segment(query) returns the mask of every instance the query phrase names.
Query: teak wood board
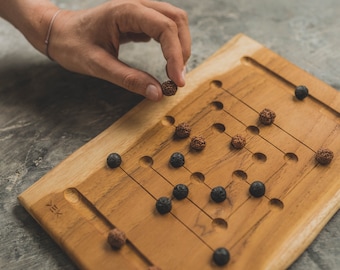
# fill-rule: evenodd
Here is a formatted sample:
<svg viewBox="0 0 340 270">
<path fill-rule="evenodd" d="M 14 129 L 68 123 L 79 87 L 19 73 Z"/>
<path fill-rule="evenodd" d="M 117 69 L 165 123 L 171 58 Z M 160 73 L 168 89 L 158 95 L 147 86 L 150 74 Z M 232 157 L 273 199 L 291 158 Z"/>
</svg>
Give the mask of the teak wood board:
<svg viewBox="0 0 340 270">
<path fill-rule="evenodd" d="M 340 95 L 336 90 L 244 35 L 239 34 L 198 67 L 187 75 L 187 84 L 171 97 L 166 97 L 159 103 L 143 101 L 102 133 L 75 152 L 19 196 L 19 200 L 27 210 L 76 263 L 81 269 L 146 269 L 153 265 L 166 269 L 283 269 L 289 266 L 308 246 L 340 206 Z M 172 199 L 173 208 L 170 213 L 161 216 L 155 209 L 156 200 L 162 196 L 172 197 L 173 186 L 180 183 L 188 185 L 190 192 L 185 200 Z M 120 250 L 112 250 L 107 242 L 108 231 L 116 227 L 125 232 L 128 239 L 127 244 Z M 324 167 L 315 161 L 315 152 L 322 147 L 330 148 L 334 153 L 334 160 Z M 226 266 L 217 266 L 212 259 L 213 251 L 219 247 L 226 247 L 230 253 L 230 260 Z M 266 195 L 258 199 L 249 195 L 249 185 L 257 179 L 266 184 Z M 277 116 L 273 125 L 265 126 L 258 122 L 258 113 L 265 108 L 273 110 Z M 210 190 L 219 185 L 225 187 L 228 199 L 221 203 L 210 201 Z M 174 137 L 175 127 L 182 122 L 188 122 L 192 129 L 190 138 L 178 139 Z M 189 147 L 191 137 L 202 134 L 206 140 L 206 148 L 200 152 L 191 151 Z M 107 168 L 106 161 L 108 154 L 117 151 L 122 157 L 122 165 L 115 169 Z M 185 157 L 184 167 L 174 168 L 169 165 L 169 158 L 173 152 L 181 152 Z M 230 146 L 231 137 L 241 133 L 247 140 L 246 147 L 238 151 Z M 297 85 L 307 85 L 310 95 L 301 102 L 294 97 L 294 90 Z"/>
</svg>

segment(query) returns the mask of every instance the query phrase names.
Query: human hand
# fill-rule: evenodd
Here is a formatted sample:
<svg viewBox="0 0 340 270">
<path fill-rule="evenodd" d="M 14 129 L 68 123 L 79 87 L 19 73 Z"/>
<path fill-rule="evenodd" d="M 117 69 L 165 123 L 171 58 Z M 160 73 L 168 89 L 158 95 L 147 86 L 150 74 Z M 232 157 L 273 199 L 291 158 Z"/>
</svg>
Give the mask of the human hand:
<svg viewBox="0 0 340 270">
<path fill-rule="evenodd" d="M 153 101 L 159 101 L 162 97 L 162 92 L 160 84 L 155 78 L 145 72 L 130 67 L 118 59 L 119 48 L 120 44 L 130 41 L 147 41 L 152 38 L 159 42 L 164 56 L 167 62 L 166 69 L 169 78 L 181 87 L 185 84 L 184 74 L 185 70 L 185 64 L 191 54 L 191 41 L 187 16 L 184 11 L 167 3 L 147 0 L 113 0 L 91 9 L 78 11 L 61 11 L 54 22 L 50 37 L 48 50 L 50 57 L 66 69 L 80 73 L 104 79 L 135 93 L 140 94 Z"/>
</svg>

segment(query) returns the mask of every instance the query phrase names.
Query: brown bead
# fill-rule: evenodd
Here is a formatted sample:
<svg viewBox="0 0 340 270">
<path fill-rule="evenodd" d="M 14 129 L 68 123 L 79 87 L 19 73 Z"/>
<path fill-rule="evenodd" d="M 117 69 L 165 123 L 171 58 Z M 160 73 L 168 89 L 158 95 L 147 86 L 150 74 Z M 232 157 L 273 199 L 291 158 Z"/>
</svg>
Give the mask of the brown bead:
<svg viewBox="0 0 340 270">
<path fill-rule="evenodd" d="M 110 230 L 108 234 L 108 239 L 107 237 L 108 242 L 113 249 L 120 249 L 126 242 L 126 238 L 127 240 L 125 233 L 116 228 L 115 228 L 111 230 Z"/>
<path fill-rule="evenodd" d="M 163 94 L 163 95 L 167 96 L 171 96 L 176 94 L 177 90 L 177 86 L 173 81 L 169 80 L 164 82 L 163 82 L 161 86 Z"/>
<path fill-rule="evenodd" d="M 198 150 L 203 150 L 205 148 L 206 144 L 205 139 L 201 136 L 194 136 L 191 141 L 190 146 L 192 149 L 196 150 L 200 151 Z"/>
<path fill-rule="evenodd" d="M 236 149 L 241 149 L 246 145 L 246 141 L 245 137 L 241 136 L 243 135 L 238 134 L 234 136 L 233 136 L 231 140 L 231 142 L 232 146 Z"/>
<path fill-rule="evenodd" d="M 276 113 L 271 110 L 266 108 L 260 112 L 259 117 L 260 122 L 265 125 L 269 125 L 273 123 L 276 117 Z"/>
<path fill-rule="evenodd" d="M 334 156 L 334 153 L 330 150 L 326 148 L 320 148 L 316 153 L 315 157 L 316 161 L 322 165 L 326 165 L 330 163 L 332 160 Z"/>
<path fill-rule="evenodd" d="M 189 137 L 191 132 L 191 128 L 188 123 L 182 122 L 184 123 L 180 123 L 176 128 L 175 133 L 179 138 L 185 138 Z"/>
</svg>

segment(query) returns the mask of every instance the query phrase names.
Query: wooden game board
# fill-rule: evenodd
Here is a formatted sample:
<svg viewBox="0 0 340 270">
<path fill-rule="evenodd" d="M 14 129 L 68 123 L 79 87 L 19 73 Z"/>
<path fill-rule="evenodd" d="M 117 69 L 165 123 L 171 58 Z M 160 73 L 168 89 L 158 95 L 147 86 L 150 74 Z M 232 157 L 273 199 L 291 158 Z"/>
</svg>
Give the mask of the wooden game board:
<svg viewBox="0 0 340 270">
<path fill-rule="evenodd" d="M 235 37 L 201 65 L 187 75 L 187 85 L 179 90 L 174 97 L 166 97 L 159 103 L 143 101 L 102 133 L 70 156 L 19 196 L 19 200 L 27 210 L 76 263 L 82 269 L 148 269 L 152 264 L 165 269 L 281 269 L 288 267 L 307 247 L 340 206 L 340 95 L 332 88 L 244 35 L 240 34 Z M 187 184 L 190 190 L 188 198 L 181 201 L 172 199 L 173 207 L 170 213 L 160 216 L 155 209 L 155 201 L 162 196 L 171 197 L 173 186 L 179 183 Z M 174 139 L 175 126 L 182 122 L 188 122 L 192 128 L 191 136 L 202 135 L 206 138 L 207 146 L 201 153 L 189 150 L 190 139 Z M 120 251 L 112 250 L 107 243 L 107 232 L 115 226 L 126 233 L 128 242 Z M 228 264 L 222 267 L 215 265 L 212 260 L 213 250 L 219 247 L 228 248 L 231 257 Z M 331 164 L 324 166 L 317 164 L 314 157 L 315 153 L 322 146 L 332 150 L 335 156 Z M 265 108 L 271 108 L 277 115 L 274 125 L 264 126 L 258 122 L 258 113 Z M 266 195 L 260 198 L 249 196 L 249 184 L 256 180 L 262 180 L 266 186 Z M 227 200 L 219 204 L 210 200 L 210 190 L 218 184 L 226 188 Z M 120 153 L 123 161 L 119 168 L 109 169 L 106 164 L 106 158 L 110 152 Z M 170 155 L 176 151 L 183 153 L 186 159 L 184 167 L 176 168 L 169 166 Z M 241 134 L 247 138 L 247 146 L 240 150 L 230 148 L 230 138 L 236 134 Z M 294 97 L 295 85 L 307 85 L 311 95 L 301 102 Z"/>
</svg>

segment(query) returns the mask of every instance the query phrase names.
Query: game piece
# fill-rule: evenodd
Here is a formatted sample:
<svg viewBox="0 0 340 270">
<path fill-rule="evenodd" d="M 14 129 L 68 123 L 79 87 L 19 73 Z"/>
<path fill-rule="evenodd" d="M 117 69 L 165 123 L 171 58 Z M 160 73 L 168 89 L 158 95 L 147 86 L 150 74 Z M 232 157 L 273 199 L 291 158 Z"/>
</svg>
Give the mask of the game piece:
<svg viewBox="0 0 340 270">
<path fill-rule="evenodd" d="M 163 94 L 166 96 L 171 96 L 176 94 L 177 90 L 177 86 L 173 81 L 169 80 L 164 82 L 163 82 L 161 86 Z"/>
<path fill-rule="evenodd" d="M 126 242 L 126 236 L 124 232 L 116 228 L 110 230 L 107 238 L 108 242 L 113 249 L 120 249 Z"/>
<path fill-rule="evenodd" d="M 183 184 L 177 184 L 174 188 L 172 193 L 175 198 L 179 200 L 181 200 L 187 197 L 189 190 L 187 186 Z"/>
<path fill-rule="evenodd" d="M 239 134 L 238 134 L 234 136 L 233 136 L 231 140 L 231 145 L 236 149 L 242 149 L 246 144 L 246 138 Z"/>
<path fill-rule="evenodd" d="M 172 206 L 171 199 L 167 197 L 160 197 L 156 202 L 156 208 L 158 212 L 162 215 L 170 212 L 172 208 Z"/>
<path fill-rule="evenodd" d="M 262 197 L 265 193 L 265 186 L 263 182 L 259 181 L 255 181 L 250 185 L 249 190 L 249 192 L 252 196 L 257 198 Z"/>
<path fill-rule="evenodd" d="M 303 85 L 300 85 L 295 88 L 295 97 L 300 100 L 302 100 L 306 98 L 308 96 L 309 92 L 308 88 L 307 87 Z"/>
<path fill-rule="evenodd" d="M 225 265 L 229 262 L 230 258 L 230 254 L 228 250 L 226 248 L 220 247 L 215 250 L 213 254 L 213 260 L 218 266 L 222 266 Z"/>
<path fill-rule="evenodd" d="M 271 110 L 267 108 L 264 109 L 264 110 L 260 112 L 259 117 L 260 122 L 265 125 L 269 125 L 273 123 L 276 117 L 276 113 Z"/>
<path fill-rule="evenodd" d="M 225 189 L 221 186 L 216 186 L 218 187 L 214 187 L 211 191 L 211 192 L 210 196 L 212 200 L 218 203 L 223 202 L 226 198 L 226 193 Z"/>
<path fill-rule="evenodd" d="M 173 167 L 178 168 L 184 165 L 185 161 L 185 159 L 183 155 L 184 154 L 178 153 L 180 152 L 176 152 L 172 154 L 170 158 L 170 163 Z"/>
<path fill-rule="evenodd" d="M 182 123 L 181 123 L 176 127 L 175 134 L 180 138 L 186 138 L 190 136 L 191 128 L 188 123 L 184 122 Z"/>
<path fill-rule="evenodd" d="M 320 148 L 316 153 L 315 157 L 316 161 L 322 165 L 328 165 L 332 160 L 334 156 L 334 152 L 329 149 L 325 148 Z"/>
<path fill-rule="evenodd" d="M 203 150 L 205 148 L 206 144 L 204 137 L 200 136 L 194 136 L 191 140 L 190 146 L 192 150 L 193 149 L 199 151 Z"/>
<path fill-rule="evenodd" d="M 116 168 L 120 166 L 122 161 L 121 156 L 117 153 L 112 153 L 108 155 L 107 160 L 107 165 L 111 168 Z"/>
</svg>

